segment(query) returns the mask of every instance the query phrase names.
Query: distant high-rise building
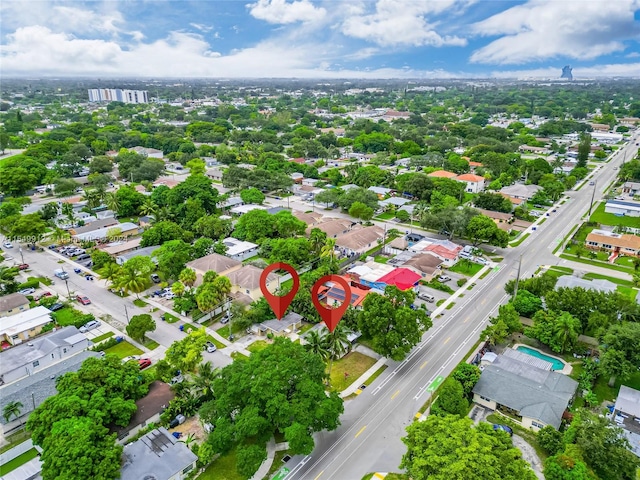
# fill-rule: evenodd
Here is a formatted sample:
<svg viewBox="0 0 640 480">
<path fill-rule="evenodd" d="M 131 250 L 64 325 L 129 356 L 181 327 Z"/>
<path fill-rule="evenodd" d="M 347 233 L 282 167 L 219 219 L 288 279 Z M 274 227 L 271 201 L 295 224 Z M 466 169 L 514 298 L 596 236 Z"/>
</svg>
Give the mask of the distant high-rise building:
<svg viewBox="0 0 640 480">
<path fill-rule="evenodd" d="M 562 78 L 570 80 L 570 81 L 573 80 L 572 71 L 572 70 L 571 66 L 567 65 L 563 67 L 561 77 L 559 78 Z"/>
<path fill-rule="evenodd" d="M 149 103 L 148 96 L 148 91 L 135 90 L 111 89 L 100 88 L 96 89 L 88 89 L 89 102 L 110 102 L 117 101 L 125 103 L 141 104 L 145 103 Z"/>
</svg>

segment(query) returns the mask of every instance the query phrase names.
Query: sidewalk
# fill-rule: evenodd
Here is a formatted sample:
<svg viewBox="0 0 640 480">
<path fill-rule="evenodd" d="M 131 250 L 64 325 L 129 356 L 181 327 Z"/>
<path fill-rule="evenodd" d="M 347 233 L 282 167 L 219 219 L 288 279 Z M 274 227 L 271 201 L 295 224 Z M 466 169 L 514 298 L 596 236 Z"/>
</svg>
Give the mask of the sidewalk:
<svg viewBox="0 0 640 480">
<path fill-rule="evenodd" d="M 342 399 L 356 392 L 363 383 L 370 377 L 380 368 L 386 363 L 387 359 L 386 357 L 382 357 L 371 367 L 339 394 Z"/>
<path fill-rule="evenodd" d="M 261 480 L 266 477 L 271 467 L 275 457 L 275 453 L 278 451 L 287 450 L 289 447 L 287 442 L 280 443 L 276 444 L 274 439 L 272 436 L 266 446 L 267 452 L 267 458 L 265 459 L 251 479 L 252 480 Z"/>
<path fill-rule="evenodd" d="M 492 262 L 490 263 L 492 264 L 486 265 L 482 268 L 461 287 L 450 296 L 449 296 L 445 302 L 444 302 L 432 312 L 431 317 L 434 319 L 438 317 L 442 313 L 446 310 L 446 307 L 460 296 L 466 292 L 469 285 L 475 283 L 488 269 L 492 269 L 498 265 Z"/>
</svg>

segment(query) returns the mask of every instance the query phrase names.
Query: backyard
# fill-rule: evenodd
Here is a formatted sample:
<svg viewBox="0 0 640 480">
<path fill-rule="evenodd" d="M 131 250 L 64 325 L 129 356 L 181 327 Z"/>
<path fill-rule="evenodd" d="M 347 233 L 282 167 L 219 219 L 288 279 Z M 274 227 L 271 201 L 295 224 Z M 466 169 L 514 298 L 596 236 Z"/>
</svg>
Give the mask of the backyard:
<svg viewBox="0 0 640 480">
<path fill-rule="evenodd" d="M 245 477 L 241 476 L 236 469 L 237 460 L 236 449 L 235 447 L 227 453 L 220 456 L 210 464 L 207 468 L 198 478 L 200 480 L 245 480 Z"/>
</svg>

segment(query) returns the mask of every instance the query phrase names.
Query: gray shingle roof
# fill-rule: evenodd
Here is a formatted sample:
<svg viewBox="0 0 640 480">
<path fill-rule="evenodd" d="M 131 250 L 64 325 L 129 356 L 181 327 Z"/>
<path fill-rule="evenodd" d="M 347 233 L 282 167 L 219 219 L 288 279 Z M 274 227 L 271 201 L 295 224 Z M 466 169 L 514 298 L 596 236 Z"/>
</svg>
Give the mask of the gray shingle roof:
<svg viewBox="0 0 640 480">
<path fill-rule="evenodd" d="M 271 330 L 275 332 L 279 332 L 283 331 L 288 328 L 290 328 L 293 324 L 301 322 L 303 318 L 302 316 L 294 312 L 291 312 L 286 315 L 280 320 L 274 319 L 263 322 L 261 325 L 262 326 Z"/>
<path fill-rule="evenodd" d="M 578 385 L 576 381 L 565 375 L 536 368 L 511 358 L 501 356 L 497 357 L 494 363 L 485 367 L 478 382 L 473 389 L 474 393 L 517 411 L 523 416 L 535 419 L 558 428 L 561 423 L 562 416 Z"/>
<path fill-rule="evenodd" d="M 31 412 L 47 399 L 57 393 L 56 386 L 57 379 L 66 373 L 78 371 L 84 361 L 88 358 L 92 357 L 99 358 L 99 353 L 90 351 L 84 351 L 67 358 L 33 374 L 10 384 L 0 388 L 0 411 L 2 411 L 6 405 L 14 401 L 20 402 L 23 406 L 20 410 L 21 415 L 25 415 Z M 0 414 L 0 424 L 7 424 L 4 418 Z"/>
<path fill-rule="evenodd" d="M 29 301 L 26 296 L 19 293 L 14 293 L 0 297 L 0 311 L 8 311 L 23 305 L 28 305 Z"/>
<path fill-rule="evenodd" d="M 139 480 L 143 479 L 166 480 L 172 478 L 197 460 L 197 456 L 188 448 L 184 442 L 180 442 L 171 435 L 163 426 L 148 433 L 138 440 L 124 447 L 121 474 L 121 480 Z"/>
</svg>

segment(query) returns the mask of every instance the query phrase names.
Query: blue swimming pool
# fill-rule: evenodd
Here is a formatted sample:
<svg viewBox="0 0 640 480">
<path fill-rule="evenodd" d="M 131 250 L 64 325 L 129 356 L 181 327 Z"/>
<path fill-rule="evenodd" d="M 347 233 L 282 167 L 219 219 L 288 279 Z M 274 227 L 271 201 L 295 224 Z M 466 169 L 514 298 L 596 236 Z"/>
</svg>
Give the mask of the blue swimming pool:
<svg viewBox="0 0 640 480">
<path fill-rule="evenodd" d="M 516 349 L 524 353 L 541 359 L 551 363 L 552 365 L 552 370 L 554 371 L 563 369 L 566 364 L 562 361 L 553 357 L 548 356 L 534 349 L 524 346 L 518 346 Z"/>
</svg>

